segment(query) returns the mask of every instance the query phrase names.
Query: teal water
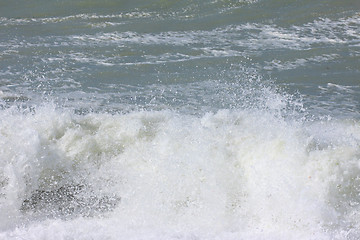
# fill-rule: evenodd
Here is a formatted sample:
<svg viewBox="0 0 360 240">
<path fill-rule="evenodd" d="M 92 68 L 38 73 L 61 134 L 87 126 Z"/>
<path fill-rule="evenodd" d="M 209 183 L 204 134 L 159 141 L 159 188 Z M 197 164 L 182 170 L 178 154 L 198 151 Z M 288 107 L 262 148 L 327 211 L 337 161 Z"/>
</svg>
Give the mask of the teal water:
<svg viewBox="0 0 360 240">
<path fill-rule="evenodd" d="M 0 213 L 0 238 L 11 239 L 186 239 L 358 239 L 360 224 L 360 2 L 355 0 L 338 1 L 212 0 L 184 0 L 117 1 L 113 0 L 0 1 Z"/>
<path fill-rule="evenodd" d="M 197 108 L 207 105 L 216 109 L 221 108 L 213 103 L 194 102 L 188 98 L 204 93 L 187 94 L 197 84 L 200 89 L 213 82 L 220 86 L 229 82 L 239 86 L 232 86 L 234 92 L 252 77 L 262 82 L 274 81 L 275 87 L 292 94 L 297 91 L 302 95 L 305 106 L 316 113 L 357 116 L 359 111 L 359 4 L 355 1 L 342 2 L 334 1 L 282 1 L 146 1 L 134 1 L 130 3 L 122 1 L 105 1 L 100 3 L 96 1 L 65 1 L 49 2 L 13 1 L 1 4 L 1 90 L 5 99 L 9 95 L 19 95 L 27 99 L 43 98 L 44 94 L 65 102 L 75 92 L 95 104 L 111 102 L 113 108 L 146 107 L 153 98 L 160 99 L 155 108 L 162 104 L 177 108 L 187 105 Z M 234 99 L 222 104 L 238 106 L 240 100 Z M 169 91 L 173 88 L 180 88 L 184 91 L 175 96 Z M 155 93 L 146 92 L 154 88 Z M 136 95 L 138 100 L 130 100 Z M 76 105 L 81 103 L 77 98 Z"/>
</svg>

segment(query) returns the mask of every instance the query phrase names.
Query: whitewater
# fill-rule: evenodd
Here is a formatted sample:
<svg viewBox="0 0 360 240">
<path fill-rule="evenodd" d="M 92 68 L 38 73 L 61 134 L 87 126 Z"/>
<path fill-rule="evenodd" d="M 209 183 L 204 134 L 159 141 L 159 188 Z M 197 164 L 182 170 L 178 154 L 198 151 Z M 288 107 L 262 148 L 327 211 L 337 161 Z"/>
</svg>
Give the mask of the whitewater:
<svg viewBox="0 0 360 240">
<path fill-rule="evenodd" d="M 356 239 L 359 235 L 359 194 L 360 172 L 359 157 L 360 121 L 342 121 L 326 119 L 312 122 L 288 121 L 263 112 L 221 110 L 215 113 L 208 113 L 200 117 L 180 114 L 170 111 L 145 111 L 120 115 L 98 114 L 91 113 L 81 116 L 49 106 L 43 106 L 25 113 L 12 108 L 1 111 L 1 157 L 2 161 L 1 182 L 1 234 L 2 238 L 49 239 L 53 238 L 62 239 L 219 239 Z M 62 187 L 68 188 L 71 193 L 54 193 Z M 39 194 L 39 189 L 48 193 Z"/>
</svg>

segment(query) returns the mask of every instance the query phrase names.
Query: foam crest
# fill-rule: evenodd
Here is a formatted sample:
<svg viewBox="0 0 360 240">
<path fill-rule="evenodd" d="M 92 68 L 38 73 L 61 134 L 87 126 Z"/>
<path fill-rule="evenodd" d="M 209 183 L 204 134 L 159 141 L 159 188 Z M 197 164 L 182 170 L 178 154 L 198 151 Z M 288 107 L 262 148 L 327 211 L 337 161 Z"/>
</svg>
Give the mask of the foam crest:
<svg viewBox="0 0 360 240">
<path fill-rule="evenodd" d="M 180 114 L 171 111 L 149 112 L 137 112 L 121 115 L 97 114 L 78 115 L 47 106 L 25 113 L 10 108 L 1 111 L 0 140 L 1 147 L 0 194 L 3 234 L 19 235 L 36 231 L 38 222 L 46 221 L 51 225 L 39 231 L 55 231 L 57 221 L 65 221 L 60 230 L 64 235 L 77 222 L 83 223 L 79 230 L 71 229 L 74 237 L 82 231 L 91 231 L 94 219 L 105 224 L 99 231 L 100 236 L 106 236 L 106 231 L 117 231 L 104 223 L 121 225 L 131 235 L 130 229 L 153 229 L 152 234 L 163 231 L 158 226 L 164 226 L 167 231 L 191 232 L 200 237 L 206 232 L 216 235 L 231 232 L 239 237 L 244 233 L 254 234 L 258 237 L 277 232 L 282 240 L 290 234 L 306 238 L 314 234 L 328 239 L 345 234 L 358 234 L 359 210 L 359 165 L 360 123 L 355 121 L 321 121 L 304 123 L 281 119 L 263 111 L 237 110 L 224 110 L 199 116 Z M 14 232 L 19 223 L 26 225 Z"/>
</svg>

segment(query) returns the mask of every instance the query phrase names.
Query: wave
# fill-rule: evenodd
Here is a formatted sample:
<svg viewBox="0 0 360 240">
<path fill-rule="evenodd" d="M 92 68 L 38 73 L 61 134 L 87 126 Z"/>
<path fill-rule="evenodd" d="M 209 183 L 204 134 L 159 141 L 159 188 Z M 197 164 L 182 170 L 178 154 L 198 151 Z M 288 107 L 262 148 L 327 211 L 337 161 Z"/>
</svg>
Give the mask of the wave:
<svg viewBox="0 0 360 240">
<path fill-rule="evenodd" d="M 263 111 L 237 110 L 223 110 L 198 116 L 182 114 L 171 111 L 144 111 L 113 115 L 96 113 L 77 115 L 70 111 L 49 106 L 44 106 L 25 112 L 10 108 L 1 111 L 0 138 L 0 203 L 2 236 L 19 236 L 40 231 L 42 235 L 49 231 L 59 231 L 66 237 L 70 228 L 71 236 L 82 237 L 84 230 L 89 231 L 88 236 L 107 236 L 108 231 L 119 231 L 106 224 L 117 224 L 129 234 L 136 234 L 129 229 L 152 229 L 152 234 L 163 231 L 158 227 L 163 225 L 170 235 L 182 228 L 183 234 L 192 232 L 202 238 L 204 233 L 229 233 L 230 239 L 235 236 L 272 236 L 276 238 L 309 238 L 316 236 L 326 239 L 349 239 L 359 235 L 360 176 L 360 123 L 355 120 L 336 120 L 326 119 L 306 122 L 281 119 Z M 95 219 L 104 224 L 98 231 L 91 230 Z M 39 230 L 40 221 L 47 221 L 50 225 Z M 76 230 L 71 227 L 75 223 L 81 223 L 81 227 Z M 59 230 L 58 221 L 64 221 Z M 179 238 L 188 239 L 188 235 Z"/>
</svg>

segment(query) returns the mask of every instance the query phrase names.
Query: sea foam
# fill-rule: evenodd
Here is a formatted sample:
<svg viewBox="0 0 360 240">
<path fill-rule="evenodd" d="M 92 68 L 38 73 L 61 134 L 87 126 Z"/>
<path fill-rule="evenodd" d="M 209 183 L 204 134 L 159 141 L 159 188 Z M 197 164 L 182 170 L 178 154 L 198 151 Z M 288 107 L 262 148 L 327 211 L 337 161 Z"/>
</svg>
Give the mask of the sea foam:
<svg viewBox="0 0 360 240">
<path fill-rule="evenodd" d="M 90 113 L 86 115 L 77 115 L 70 111 L 49 106 L 44 106 L 25 112 L 12 108 L 1 110 L 0 140 L 1 150 L 0 187 L 1 237 L 25 237 L 29 239 L 56 234 L 64 238 L 72 237 L 79 239 L 90 237 L 98 239 L 118 237 L 122 239 L 155 238 L 174 239 L 215 238 L 230 239 L 240 238 L 261 239 L 267 236 L 274 239 L 341 239 L 359 235 L 360 177 L 359 153 L 360 133 L 360 123 L 353 120 L 326 120 L 302 121 L 286 120 L 260 110 L 221 110 L 198 116 L 182 114 L 171 111 L 143 111 L 124 114 L 112 114 Z M 64 208 L 64 203 L 72 207 Z"/>
</svg>

